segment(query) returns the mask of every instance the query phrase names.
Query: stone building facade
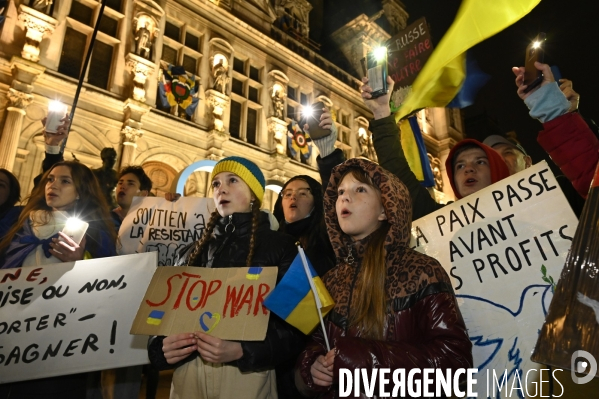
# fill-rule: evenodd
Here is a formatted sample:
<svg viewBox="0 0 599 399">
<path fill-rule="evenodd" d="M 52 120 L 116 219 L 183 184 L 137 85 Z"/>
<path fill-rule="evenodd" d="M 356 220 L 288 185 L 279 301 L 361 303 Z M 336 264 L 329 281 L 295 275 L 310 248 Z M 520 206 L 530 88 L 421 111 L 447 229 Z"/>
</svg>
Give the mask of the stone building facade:
<svg viewBox="0 0 599 399">
<path fill-rule="evenodd" d="M 299 155 L 292 157 L 287 144 L 288 123 L 298 119 L 303 107 L 320 100 L 334 110 L 339 134 L 337 145 L 348 157 L 363 156 L 374 158 L 368 124 L 371 114 L 360 98 L 358 77 L 339 68 L 320 53 L 319 44 L 310 38 L 310 15 L 321 13 L 322 2 L 302 0 L 209 0 L 197 1 L 107 0 L 83 84 L 65 151 L 65 159 L 75 158 L 91 167 L 101 166 L 99 154 L 103 147 L 113 147 L 119 155 L 117 167 L 132 164 L 142 165 L 153 181 L 156 195 L 184 186 L 185 195 L 207 195 L 209 162 L 231 155 L 245 156 L 260 166 L 271 188 L 265 198 L 265 207 L 273 207 L 278 186 L 294 175 L 305 174 L 318 178 L 315 146 L 307 160 Z M 13 171 L 21 181 L 24 194 L 30 192 L 34 176 L 40 172 L 44 153 L 41 121 L 46 115 L 50 100 L 60 100 L 70 108 L 101 6 L 100 2 L 92 0 L 11 0 L 5 9 L 0 35 L 0 166 Z M 443 201 L 453 198 L 442 167 L 450 148 L 464 136 L 460 111 L 440 108 L 420 111 L 419 117 L 432 164 L 437 166 L 439 177 L 436 195 Z M 342 28 L 346 47 L 354 57 L 366 52 L 374 41 L 390 36 L 375 24 L 377 19 L 362 15 Z M 167 75 L 169 65 L 183 67 L 186 73 L 177 79 L 178 89 L 189 89 L 191 106 L 165 104 L 161 99 L 159 82 L 172 83 Z M 398 30 L 408 15 L 398 0 L 383 0 L 383 5 Z"/>
</svg>

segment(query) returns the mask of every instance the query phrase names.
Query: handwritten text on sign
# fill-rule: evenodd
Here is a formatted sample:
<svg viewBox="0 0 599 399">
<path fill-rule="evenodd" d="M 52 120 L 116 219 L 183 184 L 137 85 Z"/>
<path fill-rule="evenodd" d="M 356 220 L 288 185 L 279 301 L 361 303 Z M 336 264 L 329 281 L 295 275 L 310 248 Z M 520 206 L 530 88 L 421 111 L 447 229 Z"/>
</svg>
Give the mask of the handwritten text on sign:
<svg viewBox="0 0 599 399">
<path fill-rule="evenodd" d="M 147 252 L 158 252 L 158 266 L 172 265 L 176 254 L 186 245 L 200 239 L 203 233 L 211 211 L 214 207 L 213 200 L 205 198 L 184 197 L 174 202 L 168 201 L 163 198 L 149 197 L 134 197 L 132 205 L 119 230 L 119 237 L 121 246 L 118 250 L 119 254 L 127 254 Z"/>
<path fill-rule="evenodd" d="M 389 40 L 388 65 L 388 72 L 395 82 L 394 90 L 411 85 L 414 81 L 433 51 L 433 47 L 428 27 L 424 18 L 420 18 L 405 29 L 400 32 Z"/>
<path fill-rule="evenodd" d="M 157 269 L 138 312 L 131 330 L 131 334 L 164 335 L 202 331 L 222 339 L 235 340 L 261 340 L 265 338 L 269 316 L 269 312 L 262 304 L 263 300 L 275 287 L 278 267 L 225 268 L 180 267 Z"/>
<path fill-rule="evenodd" d="M 543 368 L 531 362 L 530 357 L 552 296 L 552 284 L 557 282 L 578 223 L 555 178 L 544 161 L 534 166 L 415 221 L 412 228 L 412 247 L 439 260 L 451 277 L 473 346 L 474 366 L 479 368 L 479 381 L 486 379 L 486 369 L 494 369 L 498 376 L 507 370 L 510 387 L 530 369 Z M 486 395 L 482 386 L 480 393 Z M 535 381 L 532 377 L 526 381 Z"/>
<path fill-rule="evenodd" d="M 156 259 L 155 254 L 143 254 L 65 263 L 46 266 L 0 270 L 0 383 L 68 374 L 147 363 L 146 340 L 130 336 L 128 332 L 139 303 L 155 270 Z"/>
</svg>

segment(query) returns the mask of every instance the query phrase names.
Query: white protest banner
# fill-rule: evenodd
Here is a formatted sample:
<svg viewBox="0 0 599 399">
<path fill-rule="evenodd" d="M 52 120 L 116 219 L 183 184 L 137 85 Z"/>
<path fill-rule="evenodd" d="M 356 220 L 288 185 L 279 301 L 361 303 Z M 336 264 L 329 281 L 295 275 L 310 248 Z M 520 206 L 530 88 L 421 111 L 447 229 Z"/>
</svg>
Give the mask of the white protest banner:
<svg viewBox="0 0 599 399">
<path fill-rule="evenodd" d="M 128 254 L 158 251 L 158 266 L 165 266 L 172 265 L 176 254 L 186 245 L 201 238 L 211 213 L 215 208 L 213 200 L 208 198 L 184 197 L 174 202 L 168 201 L 163 198 L 151 197 L 134 197 L 131 207 L 119 230 L 119 238 L 121 247 L 117 248 L 118 254 Z"/>
<path fill-rule="evenodd" d="M 148 363 L 146 344 L 149 337 L 128 335 L 143 296 L 156 268 L 156 253 L 140 254 L 40 266 L 0 270 L 0 383 L 32 379 Z"/>
<path fill-rule="evenodd" d="M 450 276 L 473 345 L 474 367 L 479 368 L 477 389 L 480 397 L 487 397 L 487 382 L 491 397 L 526 397 L 526 387 L 532 394 L 539 377 L 536 371 L 547 367 L 531 362 L 530 357 L 552 297 L 552 282 L 557 283 L 578 222 L 546 162 L 542 162 L 534 166 L 413 222 L 412 233 L 412 247 L 439 260 Z M 493 370 L 499 382 L 507 375 L 501 394 L 493 383 Z M 542 379 L 552 378 L 545 370 Z"/>
</svg>

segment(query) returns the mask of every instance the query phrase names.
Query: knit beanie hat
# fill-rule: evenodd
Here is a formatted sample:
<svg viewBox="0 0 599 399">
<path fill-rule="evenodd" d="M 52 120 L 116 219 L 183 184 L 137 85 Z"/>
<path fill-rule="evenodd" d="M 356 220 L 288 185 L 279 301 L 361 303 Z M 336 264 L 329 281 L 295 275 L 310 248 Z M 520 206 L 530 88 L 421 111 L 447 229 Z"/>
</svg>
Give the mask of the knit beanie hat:
<svg viewBox="0 0 599 399">
<path fill-rule="evenodd" d="M 216 175 L 222 172 L 230 172 L 235 174 L 241 178 L 245 182 L 256 197 L 258 201 L 262 204 L 265 190 L 265 179 L 263 174 L 256 164 L 244 158 L 235 156 L 231 156 L 220 160 L 215 166 L 211 175 L 211 180 L 213 180 Z"/>
</svg>

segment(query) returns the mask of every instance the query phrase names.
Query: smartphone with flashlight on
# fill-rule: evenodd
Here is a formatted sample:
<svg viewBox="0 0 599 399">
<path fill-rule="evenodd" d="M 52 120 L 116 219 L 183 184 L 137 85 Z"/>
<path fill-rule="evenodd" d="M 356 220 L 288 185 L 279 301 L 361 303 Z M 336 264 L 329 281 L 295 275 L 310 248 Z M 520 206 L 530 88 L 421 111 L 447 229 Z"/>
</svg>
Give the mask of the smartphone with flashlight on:
<svg viewBox="0 0 599 399">
<path fill-rule="evenodd" d="M 541 32 L 526 48 L 525 63 L 525 71 L 523 84 L 527 85 L 526 89 L 524 89 L 524 93 L 527 93 L 540 85 L 544 79 L 542 72 L 535 67 L 535 62 L 544 63 L 544 44 L 546 37 L 545 33 Z"/>
<path fill-rule="evenodd" d="M 323 109 L 326 105 L 321 101 L 315 103 L 308 107 L 306 107 L 302 110 L 302 114 L 303 124 L 308 124 L 309 128 L 309 134 L 312 139 L 319 139 L 327 136 L 331 133 L 331 129 L 325 129 L 319 126 L 321 117 L 324 112 Z"/>
<path fill-rule="evenodd" d="M 66 105 L 58 101 L 51 101 L 48 108 L 48 113 L 44 130 L 48 133 L 56 134 L 58 128 L 62 123 L 61 121 L 66 115 L 67 108 Z"/>
<path fill-rule="evenodd" d="M 368 84 L 372 89 L 371 98 L 377 98 L 386 94 L 388 90 L 387 83 L 388 70 L 387 57 L 387 47 L 379 47 L 368 53 L 365 59 L 362 59 L 363 72 L 368 79 Z"/>
<path fill-rule="evenodd" d="M 90 224 L 77 218 L 72 217 L 67 219 L 65 226 L 62 230 L 62 233 L 68 236 L 75 242 L 79 245 L 85 234 Z M 59 241 L 64 241 L 60 236 L 59 237 Z"/>
</svg>

